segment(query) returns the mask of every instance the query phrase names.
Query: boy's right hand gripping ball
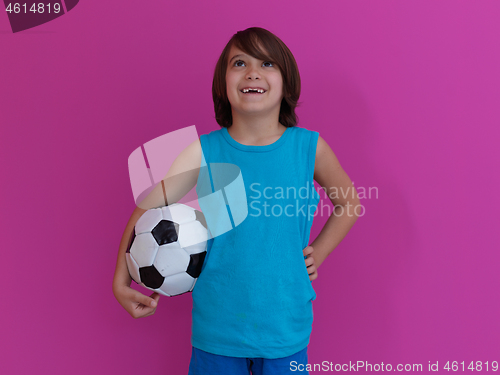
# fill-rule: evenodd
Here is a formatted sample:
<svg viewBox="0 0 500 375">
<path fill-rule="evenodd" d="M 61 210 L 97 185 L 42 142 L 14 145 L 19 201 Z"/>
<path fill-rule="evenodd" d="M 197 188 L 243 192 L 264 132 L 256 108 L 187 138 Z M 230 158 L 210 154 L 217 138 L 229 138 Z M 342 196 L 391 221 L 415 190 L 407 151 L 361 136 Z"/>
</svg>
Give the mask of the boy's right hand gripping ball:
<svg viewBox="0 0 500 375">
<path fill-rule="evenodd" d="M 207 249 L 208 232 L 205 218 L 201 212 L 183 204 L 176 203 L 164 207 L 151 209 L 147 211 L 140 217 L 135 226 L 131 241 L 127 249 L 126 257 L 129 273 L 136 283 L 166 296 L 176 296 L 193 290 L 195 283 L 201 272 Z"/>
</svg>

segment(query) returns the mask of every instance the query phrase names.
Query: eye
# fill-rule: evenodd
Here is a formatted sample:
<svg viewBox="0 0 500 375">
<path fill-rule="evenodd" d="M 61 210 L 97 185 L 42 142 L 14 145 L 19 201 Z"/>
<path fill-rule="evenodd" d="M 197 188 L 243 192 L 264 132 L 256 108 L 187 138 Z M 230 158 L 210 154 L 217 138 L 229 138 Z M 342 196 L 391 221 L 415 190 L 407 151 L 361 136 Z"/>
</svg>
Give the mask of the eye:
<svg viewBox="0 0 500 375">
<path fill-rule="evenodd" d="M 235 61 L 233 65 L 236 66 L 244 66 L 242 65 L 237 65 L 240 63 L 245 64 L 242 60 L 239 60 Z M 263 65 L 268 64 L 269 64 L 271 65 L 266 67 L 272 67 L 274 66 L 272 62 L 268 61 L 263 62 Z"/>
</svg>

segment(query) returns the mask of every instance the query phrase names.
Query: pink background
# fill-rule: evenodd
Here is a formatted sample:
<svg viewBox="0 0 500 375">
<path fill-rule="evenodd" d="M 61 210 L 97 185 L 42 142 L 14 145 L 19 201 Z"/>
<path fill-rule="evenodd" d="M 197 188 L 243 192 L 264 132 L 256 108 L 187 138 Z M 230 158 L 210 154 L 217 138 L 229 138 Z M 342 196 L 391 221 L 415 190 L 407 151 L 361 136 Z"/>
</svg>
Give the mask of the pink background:
<svg viewBox="0 0 500 375">
<path fill-rule="evenodd" d="M 309 363 L 367 361 L 373 364 L 424 364 L 439 362 L 440 372 L 446 361 L 484 361 L 500 361 L 500 334 L 498 205 L 500 64 L 500 4 L 497 0 L 469 1 L 335 1 L 297 2 L 283 1 L 221 2 L 167 1 L 131 2 L 86 0 L 62 18 L 13 35 L 6 14 L 0 14 L 0 108 L 2 289 L 0 360 L 3 374 L 135 374 L 142 373 L 186 374 L 190 357 L 191 294 L 173 298 L 162 297 L 155 316 L 134 320 L 115 300 L 111 287 L 119 241 L 134 206 L 127 168 L 128 155 L 137 147 L 160 135 L 195 124 L 200 135 L 219 128 L 214 117 L 210 83 L 217 58 L 233 33 L 251 26 L 267 27 L 287 44 L 298 62 L 303 85 L 298 125 L 318 132 L 330 145 L 357 187 L 378 187 L 379 196 L 361 200 L 367 212 L 319 269 L 319 278 L 312 283 L 318 296 L 314 304 L 315 319 L 309 349 Z M 311 243 L 328 217 L 316 217 L 311 234 Z"/>
</svg>

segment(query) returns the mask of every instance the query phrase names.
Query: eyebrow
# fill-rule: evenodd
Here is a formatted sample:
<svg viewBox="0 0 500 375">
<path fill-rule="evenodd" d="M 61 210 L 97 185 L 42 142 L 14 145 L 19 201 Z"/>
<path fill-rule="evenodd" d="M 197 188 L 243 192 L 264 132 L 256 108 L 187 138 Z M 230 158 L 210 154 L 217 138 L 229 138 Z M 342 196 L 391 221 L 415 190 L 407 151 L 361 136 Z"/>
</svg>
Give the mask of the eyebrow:
<svg viewBox="0 0 500 375">
<path fill-rule="evenodd" d="M 233 56 L 229 62 L 230 64 L 232 60 L 238 57 L 241 57 L 245 55 L 239 54 L 234 56 Z"/>
</svg>

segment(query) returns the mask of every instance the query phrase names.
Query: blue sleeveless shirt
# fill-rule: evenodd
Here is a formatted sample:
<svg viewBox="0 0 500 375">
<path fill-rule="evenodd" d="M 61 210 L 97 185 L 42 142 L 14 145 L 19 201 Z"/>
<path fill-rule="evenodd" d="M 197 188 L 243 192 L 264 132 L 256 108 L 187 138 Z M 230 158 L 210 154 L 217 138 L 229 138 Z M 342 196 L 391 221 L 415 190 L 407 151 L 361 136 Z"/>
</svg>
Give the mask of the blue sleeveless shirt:
<svg viewBox="0 0 500 375">
<path fill-rule="evenodd" d="M 312 302 L 317 296 L 311 284 L 303 255 L 303 249 L 308 246 L 311 226 L 320 197 L 313 184 L 316 149 L 319 133 L 298 127 L 289 127 L 275 143 L 263 146 L 243 145 L 234 140 L 225 128 L 199 136 L 205 163 L 231 163 L 240 168 L 248 206 L 248 214 L 242 222 L 231 230 L 209 240 L 208 251 L 202 270 L 193 290 L 192 329 L 191 345 L 210 353 L 227 356 L 249 358 L 254 357 L 275 359 L 289 356 L 308 346 L 313 320 Z M 199 177 L 196 189 L 199 196 L 202 188 Z"/>
</svg>

